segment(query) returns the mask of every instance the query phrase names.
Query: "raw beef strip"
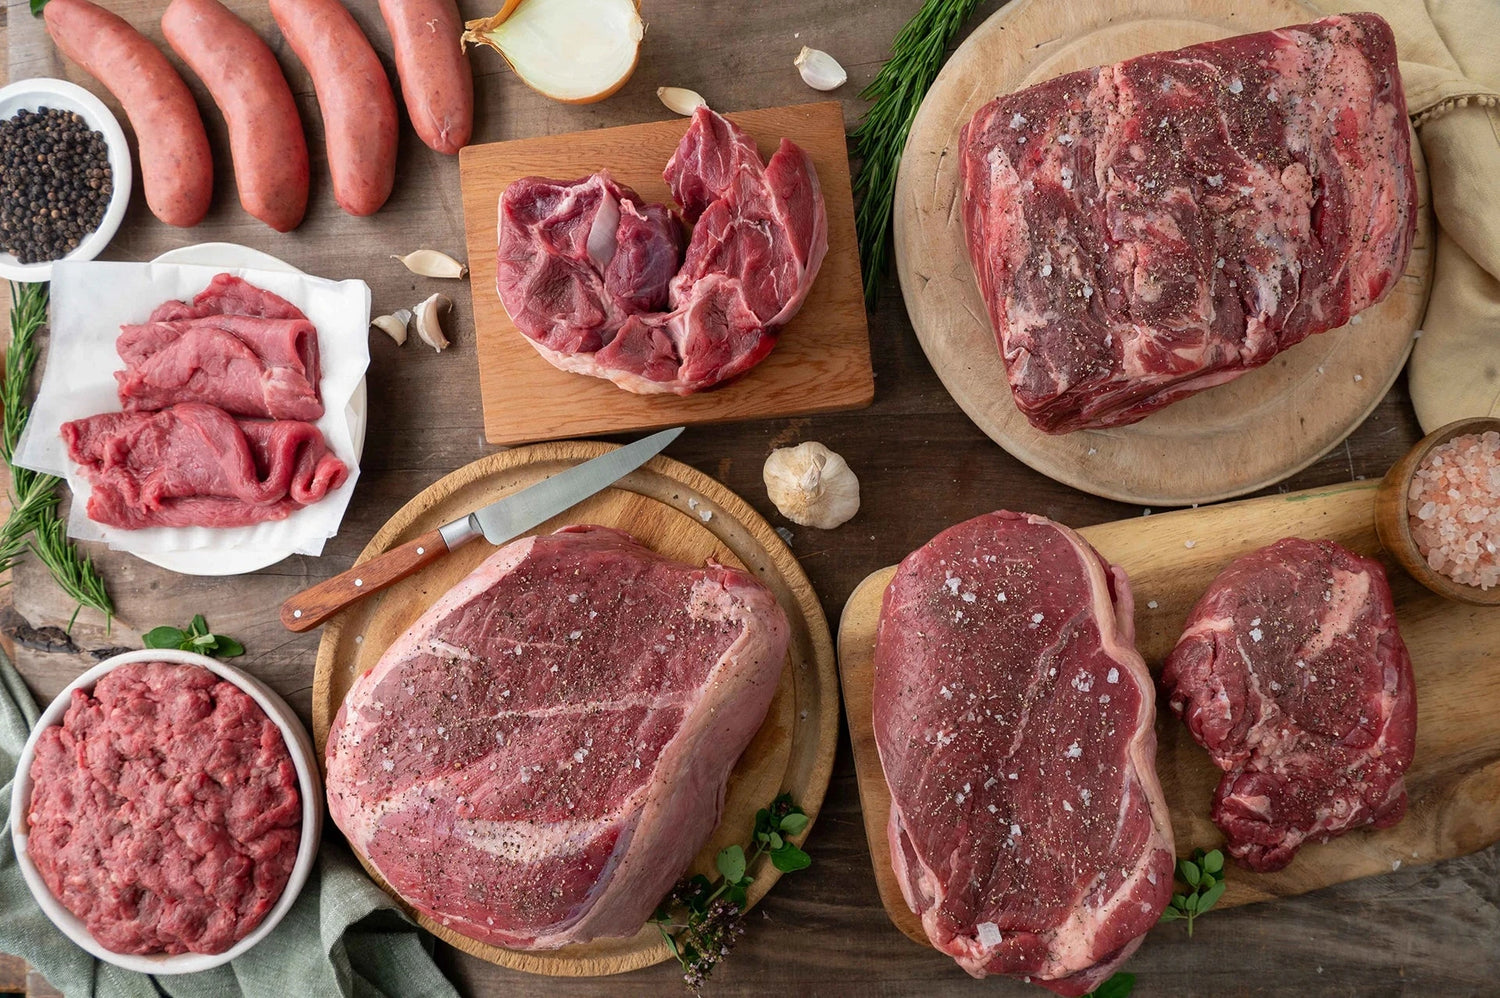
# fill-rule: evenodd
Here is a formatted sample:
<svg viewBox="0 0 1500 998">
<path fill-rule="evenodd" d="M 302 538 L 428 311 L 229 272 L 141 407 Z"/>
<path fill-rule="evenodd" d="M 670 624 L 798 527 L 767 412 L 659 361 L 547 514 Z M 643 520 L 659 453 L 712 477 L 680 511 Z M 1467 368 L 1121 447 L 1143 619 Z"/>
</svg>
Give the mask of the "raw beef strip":
<svg viewBox="0 0 1500 998">
<path fill-rule="evenodd" d="M 1053 433 L 1131 423 L 1180 398 L 1235 378 L 1310 335 L 1336 327 L 1385 296 L 1403 273 L 1411 250 L 1418 212 L 1405 100 L 1389 25 L 1374 14 L 1356 14 L 1208 43 L 1069 74 L 999 98 L 983 107 L 963 129 L 961 168 L 968 247 L 1017 405 L 1035 427 Z"/>
<path fill-rule="evenodd" d="M 815 170 L 808 155 L 785 138 L 769 162 L 763 162 L 750 136 L 708 108 L 700 108 L 663 174 L 687 217 L 696 223 L 683 259 L 680 224 L 664 206 L 646 204 L 603 172 L 570 183 L 528 176 L 510 184 L 499 201 L 497 291 L 512 320 L 542 356 L 559 369 L 605 378 L 631 392 L 689 394 L 719 385 L 748 371 L 774 349 L 777 333 L 800 309 L 828 247 L 826 213 Z"/>
<path fill-rule="evenodd" d="M 1133 604 L 1128 579 L 1071 530 L 1038 516 L 999 512 L 974 518 L 944 532 L 902 561 L 884 596 L 874 658 L 874 730 L 892 805 L 888 829 L 894 871 L 908 905 L 919 914 L 930 941 L 976 978 L 993 973 L 1021 976 L 1063 995 L 1080 996 L 1104 981 L 1138 946 L 1170 900 L 1174 863 L 1172 830 L 1155 767 L 1155 685 L 1134 645 Z"/>
<path fill-rule="evenodd" d="M 615 529 L 579 525 L 503 546 L 431 607 L 352 686 L 332 725 L 327 744 L 327 791 L 331 815 L 366 861 L 414 907 L 469 937 L 512 948 L 541 949 L 637 932 L 707 839 L 719 819 L 729 773 L 765 717 L 781 675 L 788 641 L 788 622 L 771 593 L 747 573 L 714 564 L 695 568 L 666 560 Z"/>
<path fill-rule="evenodd" d="M 310 423 L 291 421 L 238 420 L 216 407 L 198 403 L 185 403 L 155 413 L 107 413 L 63 424 L 61 432 L 70 454 L 92 486 L 86 514 L 96 522 L 125 529 L 159 526 L 233 527 L 284 518 L 301 507 L 318 501 L 347 480 L 347 467 L 331 453 L 320 431 Z"/>
<path fill-rule="evenodd" d="M 1387 827 L 1405 816 L 1404 776 L 1414 752 L 1416 707 L 1410 659 L 1397 629 L 1391 594 L 1381 565 L 1331 542 L 1288 538 L 1235 560 L 1215 580 L 1193 610 L 1161 677 L 1172 707 L 1225 774 L 1214 797 L 1212 818 L 1228 838 L 1228 852 L 1254 871 L 1274 871 L 1287 865 L 1305 841 L 1326 841 L 1358 826 Z"/>
<path fill-rule="evenodd" d="M 306 319 L 305 315 L 294 305 L 277 295 L 227 273 L 222 273 L 215 276 L 207 287 L 195 297 L 191 303 L 173 300 L 164 303 L 151 314 L 149 321 L 170 321 L 225 314 L 255 316 L 274 319 Z"/>
</svg>

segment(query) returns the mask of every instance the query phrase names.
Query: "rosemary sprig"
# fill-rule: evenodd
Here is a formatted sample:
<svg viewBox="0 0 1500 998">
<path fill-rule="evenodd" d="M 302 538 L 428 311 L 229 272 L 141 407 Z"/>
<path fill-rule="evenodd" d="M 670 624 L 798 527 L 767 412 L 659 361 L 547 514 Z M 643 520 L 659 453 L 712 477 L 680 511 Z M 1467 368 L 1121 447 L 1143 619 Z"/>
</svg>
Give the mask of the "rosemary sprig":
<svg viewBox="0 0 1500 998">
<path fill-rule="evenodd" d="M 10 339 L 4 358 L 4 381 L 0 388 L 0 455 L 10 472 L 10 512 L 0 529 L 0 572 L 10 569 L 28 547 L 49 570 L 60 588 L 79 605 L 68 625 L 70 631 L 79 609 L 86 606 L 102 612 L 110 622 L 115 610 L 96 568 L 69 542 L 59 511 L 58 478 L 16 466 L 12 456 L 30 413 L 26 392 L 38 358 L 37 334 L 46 321 L 48 291 L 46 284 L 11 283 Z"/>
<path fill-rule="evenodd" d="M 893 41 L 890 58 L 860 96 L 874 102 L 851 135 L 855 156 L 861 161 L 852 186 L 859 202 L 856 217 L 867 304 L 874 304 L 879 277 L 884 272 L 890 247 L 894 190 L 898 168 L 911 124 L 927 91 L 941 67 L 948 45 L 979 0 L 925 0 L 924 4 Z"/>
</svg>

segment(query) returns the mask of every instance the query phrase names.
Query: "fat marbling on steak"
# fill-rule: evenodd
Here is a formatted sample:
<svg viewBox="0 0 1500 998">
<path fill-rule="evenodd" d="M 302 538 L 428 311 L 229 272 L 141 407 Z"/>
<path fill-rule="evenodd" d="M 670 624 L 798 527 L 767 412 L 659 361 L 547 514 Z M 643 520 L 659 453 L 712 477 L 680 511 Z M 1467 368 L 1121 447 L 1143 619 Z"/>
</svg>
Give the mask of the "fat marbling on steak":
<svg viewBox="0 0 1500 998">
<path fill-rule="evenodd" d="M 888 830 L 895 876 L 933 944 L 977 978 L 991 973 L 1025 977 L 1062 995 L 1081 996 L 1107 978 L 1135 949 L 1169 902 L 1174 864 L 1172 828 L 1155 768 L 1155 686 L 1134 644 L 1133 603 L 1127 578 L 1070 529 L 1038 516 L 999 511 L 967 521 L 944 532 L 902 561 L 884 596 L 874 659 L 874 730 L 892 805 Z"/>
<path fill-rule="evenodd" d="M 1327 840 L 1358 826 L 1386 827 L 1400 821 L 1406 809 L 1404 775 L 1414 753 L 1416 710 L 1411 661 L 1397 628 L 1391 593 L 1381 565 L 1331 542 L 1288 538 L 1239 558 L 1224 569 L 1191 612 L 1185 630 L 1168 659 L 1162 679 L 1173 709 L 1225 773 L 1214 797 L 1212 818 L 1228 838 L 1228 852 L 1253 870 L 1272 871 L 1286 866 L 1304 842 Z"/>
<path fill-rule="evenodd" d="M 981 108 L 961 132 L 961 172 L 968 248 L 1018 408 L 1035 427 L 1051 433 L 1127 424 L 1187 395 L 1232 380 L 1314 333 L 1332 329 L 1386 296 L 1404 271 L 1414 239 L 1417 201 L 1404 96 L 1391 28 L 1375 14 L 1355 14 L 1148 55 L 1062 76 L 997 99 Z"/>
<path fill-rule="evenodd" d="M 414 907 L 468 937 L 512 948 L 543 949 L 638 931 L 708 837 L 720 817 L 729 773 L 765 717 L 781 675 L 789 624 L 772 594 L 748 573 L 714 564 L 696 568 L 662 558 L 618 530 L 581 525 L 517 541 L 498 550 L 422 615 L 351 688 L 333 723 L 327 745 L 328 801 L 333 818 L 365 860 Z"/>
</svg>

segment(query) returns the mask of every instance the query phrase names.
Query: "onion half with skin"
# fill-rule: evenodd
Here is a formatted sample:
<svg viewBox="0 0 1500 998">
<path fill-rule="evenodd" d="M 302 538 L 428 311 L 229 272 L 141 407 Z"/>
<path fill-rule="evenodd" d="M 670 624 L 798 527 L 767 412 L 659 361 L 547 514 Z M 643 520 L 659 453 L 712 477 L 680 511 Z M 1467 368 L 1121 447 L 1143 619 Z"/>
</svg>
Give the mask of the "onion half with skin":
<svg viewBox="0 0 1500 998">
<path fill-rule="evenodd" d="M 636 0 L 508 0 L 495 16 L 468 22 L 462 40 L 466 45 L 483 44 L 496 50 L 527 85 L 545 96 L 564 103 L 593 103 L 614 94 L 629 78 L 635 69 L 645 28 Z"/>
</svg>

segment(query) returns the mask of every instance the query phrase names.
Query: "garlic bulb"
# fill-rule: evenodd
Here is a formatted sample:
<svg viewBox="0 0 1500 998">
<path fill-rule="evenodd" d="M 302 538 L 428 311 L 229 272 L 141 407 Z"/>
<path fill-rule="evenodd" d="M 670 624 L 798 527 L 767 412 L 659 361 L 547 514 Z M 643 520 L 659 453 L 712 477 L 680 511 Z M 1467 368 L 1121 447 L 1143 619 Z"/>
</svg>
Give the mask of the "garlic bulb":
<svg viewBox="0 0 1500 998">
<path fill-rule="evenodd" d="M 822 529 L 834 529 L 854 516 L 860 505 L 858 480 L 843 458 L 820 443 L 806 442 L 795 446 L 775 450 L 768 456 L 763 469 L 763 478 L 770 498 L 780 512 L 795 523 Z"/>
<path fill-rule="evenodd" d="M 804 46 L 794 61 L 803 81 L 812 88 L 822 91 L 831 91 L 843 85 L 847 80 L 847 73 L 838 61 L 826 52 Z"/>
</svg>

